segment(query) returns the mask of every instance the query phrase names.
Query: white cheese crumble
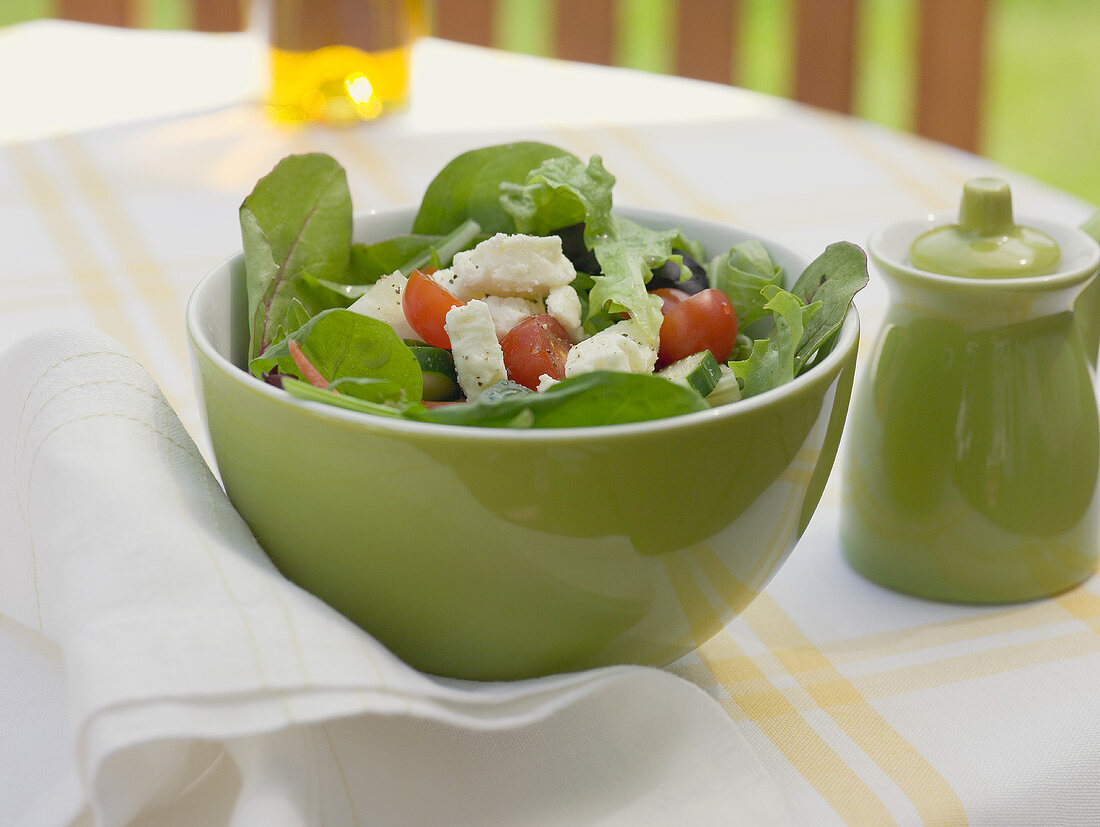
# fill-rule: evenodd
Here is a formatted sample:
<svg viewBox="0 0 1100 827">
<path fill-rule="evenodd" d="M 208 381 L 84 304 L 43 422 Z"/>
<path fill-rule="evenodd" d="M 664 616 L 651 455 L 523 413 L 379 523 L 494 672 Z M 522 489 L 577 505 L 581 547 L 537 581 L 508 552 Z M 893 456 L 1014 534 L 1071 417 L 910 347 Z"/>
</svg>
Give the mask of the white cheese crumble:
<svg viewBox="0 0 1100 827">
<path fill-rule="evenodd" d="M 508 235 L 500 233 L 480 243 L 472 250 L 456 253 L 451 268 L 455 275 L 450 288 L 459 299 L 484 295 L 545 297 L 556 287 L 567 285 L 577 276 L 573 264 L 562 254 L 561 239 L 557 236 Z"/>
<path fill-rule="evenodd" d="M 493 319 L 485 302 L 478 300 L 472 300 L 463 305 L 451 308 L 447 313 L 444 328 L 450 339 L 458 382 L 468 400 L 473 401 L 486 387 L 508 378 L 502 351 L 496 335 Z"/>
<path fill-rule="evenodd" d="M 546 299 L 546 312 L 562 324 L 573 342 L 579 342 L 584 336 L 581 317 L 582 309 L 580 299 L 575 289 L 569 285 L 564 285 L 551 290 Z"/>
<path fill-rule="evenodd" d="M 494 322 L 497 337 L 502 338 L 514 327 L 526 318 L 545 311 L 542 300 L 519 297 L 504 297 L 489 295 L 481 299 L 488 307 Z"/>
<path fill-rule="evenodd" d="M 640 373 L 651 373 L 656 363 L 657 353 L 656 348 L 648 344 L 641 328 L 631 320 L 623 320 L 573 346 L 568 353 L 565 366 L 566 378 L 589 372 L 600 370 Z"/>
<path fill-rule="evenodd" d="M 379 320 L 391 326 L 399 337 L 419 339 L 420 337 L 407 321 L 402 308 L 401 299 L 407 280 L 399 270 L 387 276 L 382 277 L 361 297 L 349 306 L 348 310 Z"/>
</svg>

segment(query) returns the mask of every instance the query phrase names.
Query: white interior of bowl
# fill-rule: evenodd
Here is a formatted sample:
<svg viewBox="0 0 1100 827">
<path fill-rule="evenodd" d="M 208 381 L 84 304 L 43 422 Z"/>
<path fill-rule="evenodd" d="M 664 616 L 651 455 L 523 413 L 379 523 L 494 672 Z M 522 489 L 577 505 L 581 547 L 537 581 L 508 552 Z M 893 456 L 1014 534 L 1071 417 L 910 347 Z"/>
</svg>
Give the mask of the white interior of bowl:
<svg viewBox="0 0 1100 827">
<path fill-rule="evenodd" d="M 988 287 L 1003 287 L 1020 288 L 1022 282 L 1033 282 L 1036 286 L 1053 287 L 1064 281 L 1068 283 L 1084 278 L 1100 266 L 1100 245 L 1087 234 L 1078 228 L 1030 216 L 1016 216 L 1016 224 L 1037 229 L 1049 235 L 1059 246 L 1061 257 L 1057 271 L 1049 275 L 998 279 L 977 279 L 937 274 L 914 267 L 909 260 L 910 248 L 918 236 L 934 228 L 957 223 L 957 211 L 947 211 L 928 215 L 924 218 L 899 222 L 879 230 L 870 237 L 867 251 L 877 265 L 909 274 L 955 283 L 979 284 Z"/>
<path fill-rule="evenodd" d="M 298 405 L 343 421 L 399 430 L 428 428 L 460 438 L 462 432 L 477 432 L 479 439 L 494 435 L 506 439 L 551 439 L 569 434 L 575 440 L 578 430 L 598 435 L 611 431 L 667 430 L 687 426 L 702 419 L 732 416 L 779 401 L 843 359 L 858 337 L 858 316 L 851 307 L 831 352 L 804 374 L 780 387 L 735 403 L 692 414 L 636 423 L 578 428 L 520 430 L 440 425 L 367 415 L 296 398 L 249 375 L 242 367 L 246 359 L 248 343 L 247 312 L 243 254 L 237 254 L 219 265 L 198 283 L 188 303 L 186 325 L 195 347 L 233 378 L 286 404 Z M 705 220 L 640 209 L 617 209 L 615 213 L 653 228 L 680 228 L 686 236 L 703 244 L 709 256 L 745 240 L 758 239 L 766 246 L 774 262 L 783 268 L 789 288 L 810 262 L 804 255 L 743 228 Z M 365 211 L 355 214 L 353 236 L 357 242 L 372 242 L 407 232 L 415 215 L 415 208 Z"/>
</svg>

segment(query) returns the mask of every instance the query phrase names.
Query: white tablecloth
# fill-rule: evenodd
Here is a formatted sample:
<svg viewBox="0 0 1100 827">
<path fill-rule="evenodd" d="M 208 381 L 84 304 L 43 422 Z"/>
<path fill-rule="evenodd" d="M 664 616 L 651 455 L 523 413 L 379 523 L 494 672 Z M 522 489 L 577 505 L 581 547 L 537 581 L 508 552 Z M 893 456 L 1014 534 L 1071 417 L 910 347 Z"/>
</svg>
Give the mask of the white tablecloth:
<svg viewBox="0 0 1100 827">
<path fill-rule="evenodd" d="M 598 152 L 617 179 L 617 203 L 681 211 L 743 225 L 814 255 L 835 239 L 862 242 L 880 224 L 954 206 L 965 178 L 992 172 L 1010 180 L 1018 209 L 1077 224 L 1091 213 L 1091 206 L 976 157 L 861 123 L 727 87 L 503 54 L 429 40 L 417 46 L 413 103 L 407 113 L 372 124 L 342 130 L 271 128 L 253 103 L 227 105 L 256 91 L 255 49 L 244 37 L 156 40 L 158 36 L 110 33 L 112 50 L 132 49 L 135 62 L 168 79 L 203 57 L 226 70 L 201 109 L 195 99 L 157 106 L 117 107 L 111 128 L 66 134 L 64 118 L 48 118 L 9 108 L 0 131 L 9 143 L 0 149 L 0 285 L 0 348 L 41 327 L 70 323 L 97 326 L 123 342 L 150 371 L 192 434 L 202 439 L 185 350 L 182 311 L 189 290 L 208 269 L 239 246 L 236 207 L 255 181 L 286 153 L 308 150 L 329 151 L 346 166 L 356 207 L 414 204 L 433 173 L 460 150 L 525 137 L 553 142 L 584 156 Z M 1058 598 L 1018 606 L 981 608 L 937 604 L 899 596 L 865 582 L 843 565 L 836 538 L 836 473 L 818 512 L 794 554 L 762 596 L 721 634 L 671 668 L 712 694 L 744 733 L 804 823 L 1092 824 L 1100 818 L 1100 583 L 1095 579 Z M 53 647 L 9 618 L 0 622 L 0 753 L 0 823 L 5 823 L 60 776 L 71 760 L 61 668 Z M 71 52 L 73 38 L 94 53 L 106 34 L 47 22 L 0 32 L 0 74 L 34 76 L 33 60 L 51 63 L 51 49 Z M 865 349 L 872 343 L 886 299 L 875 277 L 859 298 Z M 70 85 L 118 100 L 128 92 L 126 77 L 117 77 L 114 96 L 103 92 L 91 63 L 73 67 Z M 684 586 L 706 590 L 705 572 L 684 571 Z M 93 127 L 97 118 L 85 112 L 70 123 Z"/>
</svg>

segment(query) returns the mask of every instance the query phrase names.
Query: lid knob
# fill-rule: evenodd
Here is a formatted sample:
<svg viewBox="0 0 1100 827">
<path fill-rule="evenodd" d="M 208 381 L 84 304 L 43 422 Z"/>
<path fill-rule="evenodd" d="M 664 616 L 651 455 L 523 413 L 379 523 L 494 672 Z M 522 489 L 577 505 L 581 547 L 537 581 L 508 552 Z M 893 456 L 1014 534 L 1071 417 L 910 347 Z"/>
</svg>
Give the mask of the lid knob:
<svg viewBox="0 0 1100 827">
<path fill-rule="evenodd" d="M 982 278 L 1000 278 L 1045 275 L 1056 272 L 1060 258 L 1060 251 L 1055 241 L 1043 232 L 1014 224 L 1010 187 L 1004 180 L 993 178 L 974 178 L 966 182 L 960 204 L 958 224 L 940 227 L 924 233 L 913 242 L 910 251 L 910 262 L 920 269 L 943 275 Z"/>
</svg>

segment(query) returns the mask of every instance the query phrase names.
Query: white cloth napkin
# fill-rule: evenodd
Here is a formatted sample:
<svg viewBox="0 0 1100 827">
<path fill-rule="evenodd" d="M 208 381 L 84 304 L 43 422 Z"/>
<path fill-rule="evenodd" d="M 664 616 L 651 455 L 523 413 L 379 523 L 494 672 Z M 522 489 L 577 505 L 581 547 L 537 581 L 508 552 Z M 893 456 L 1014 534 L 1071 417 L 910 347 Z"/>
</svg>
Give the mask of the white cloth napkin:
<svg viewBox="0 0 1100 827">
<path fill-rule="evenodd" d="M 22 823 L 201 825 L 500 824 L 789 824 L 784 804 L 742 735 L 712 698 L 688 682 L 659 670 L 624 666 L 515 683 L 475 684 L 437 679 L 414 671 L 339 614 L 282 578 L 261 551 L 149 375 L 117 342 L 93 330 L 61 329 L 37 333 L 0 355 L 0 448 L 11 467 L 0 466 L 0 612 L 56 641 L 64 657 L 76 774 L 40 800 Z"/>
</svg>

